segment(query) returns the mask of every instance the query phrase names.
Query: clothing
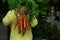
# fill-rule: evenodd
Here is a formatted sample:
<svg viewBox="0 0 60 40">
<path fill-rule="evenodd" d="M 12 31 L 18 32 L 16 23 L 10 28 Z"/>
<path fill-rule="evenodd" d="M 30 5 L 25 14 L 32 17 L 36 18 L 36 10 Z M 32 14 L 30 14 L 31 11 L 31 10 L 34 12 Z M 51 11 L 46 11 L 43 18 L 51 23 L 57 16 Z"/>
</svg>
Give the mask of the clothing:
<svg viewBox="0 0 60 40">
<path fill-rule="evenodd" d="M 31 32 L 31 28 L 30 29 L 30 30 L 26 30 L 24 37 L 21 32 L 19 35 L 18 28 L 17 26 L 15 30 L 14 31 L 14 27 L 16 23 L 16 16 L 14 14 L 15 11 L 14 10 L 10 10 L 3 19 L 3 24 L 7 26 L 8 25 L 12 26 L 11 27 L 10 40 L 32 40 L 33 38 L 32 32 Z M 37 19 L 36 18 L 30 23 L 32 23 L 31 26 L 32 27 L 35 27 L 38 23 Z M 35 20 L 35 24 L 34 22 Z M 33 25 L 32 26 L 32 24 L 33 24 Z"/>
</svg>

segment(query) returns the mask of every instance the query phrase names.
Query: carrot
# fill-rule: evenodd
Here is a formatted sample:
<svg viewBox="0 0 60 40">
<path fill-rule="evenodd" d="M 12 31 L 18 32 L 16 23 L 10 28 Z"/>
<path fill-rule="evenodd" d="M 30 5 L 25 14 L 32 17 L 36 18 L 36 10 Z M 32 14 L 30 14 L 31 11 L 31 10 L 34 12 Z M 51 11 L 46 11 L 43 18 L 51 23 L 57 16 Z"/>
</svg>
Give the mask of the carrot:
<svg viewBox="0 0 60 40">
<path fill-rule="evenodd" d="M 17 17 L 15 28 L 14 26 L 14 30 L 15 30 L 18 24 L 18 19 Z"/>
<path fill-rule="evenodd" d="M 22 17 L 21 15 L 19 19 L 19 24 L 20 26 L 19 27 L 21 33 L 23 31 L 22 24 Z"/>
<path fill-rule="evenodd" d="M 24 23 L 24 29 L 26 29 L 26 19 L 24 15 L 23 17 L 24 21 L 23 19 Z"/>
<path fill-rule="evenodd" d="M 18 17 L 18 30 L 20 34 L 20 19 Z"/>
<path fill-rule="evenodd" d="M 24 17 L 24 29 L 28 29 L 29 31 L 28 19 L 25 15 Z"/>
<path fill-rule="evenodd" d="M 26 29 L 30 30 L 29 24 L 28 21 L 29 21 L 27 17 L 22 15 L 19 17 L 17 17 L 15 28 L 16 28 L 17 24 L 18 26 L 19 34 L 21 32 L 24 36 Z"/>
<path fill-rule="evenodd" d="M 28 22 L 28 18 L 26 18 L 26 25 L 28 30 L 30 30 L 29 23 Z"/>
</svg>

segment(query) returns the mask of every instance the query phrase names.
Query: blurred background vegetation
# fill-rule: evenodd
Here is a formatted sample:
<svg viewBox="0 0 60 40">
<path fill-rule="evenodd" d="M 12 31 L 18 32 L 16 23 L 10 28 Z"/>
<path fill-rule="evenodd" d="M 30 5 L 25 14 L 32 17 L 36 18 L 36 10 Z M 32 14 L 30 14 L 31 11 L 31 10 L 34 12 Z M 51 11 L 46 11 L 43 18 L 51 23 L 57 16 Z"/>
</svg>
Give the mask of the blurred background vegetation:
<svg viewBox="0 0 60 40">
<path fill-rule="evenodd" d="M 39 6 L 39 12 L 40 10 L 38 17 L 37 16 L 38 22 L 38 23 L 37 27 L 33 28 L 32 29 L 32 33 L 33 31 L 34 38 L 39 38 L 49 40 L 60 40 L 59 36 L 60 38 L 60 30 L 57 29 L 57 26 L 54 22 L 52 26 L 50 22 L 49 24 L 46 20 L 43 19 L 47 19 L 48 15 L 49 17 L 48 13 L 50 12 L 51 8 L 51 6 L 54 6 L 56 8 L 57 6 L 60 10 L 60 5 L 59 7 L 60 3 L 60 0 L 35 0 L 36 4 L 40 5 Z M 9 6 L 7 2 L 7 0 L 0 0 L 0 23 L 2 23 L 2 19 L 6 14 L 8 12 L 9 8 L 8 6 Z"/>
</svg>

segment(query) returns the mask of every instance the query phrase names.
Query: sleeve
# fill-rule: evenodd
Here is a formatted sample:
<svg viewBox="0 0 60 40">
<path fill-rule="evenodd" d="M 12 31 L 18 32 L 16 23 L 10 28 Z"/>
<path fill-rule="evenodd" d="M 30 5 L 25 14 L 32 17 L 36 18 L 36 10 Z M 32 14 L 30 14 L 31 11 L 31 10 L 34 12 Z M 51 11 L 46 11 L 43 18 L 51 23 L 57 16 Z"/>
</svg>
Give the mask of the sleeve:
<svg viewBox="0 0 60 40">
<path fill-rule="evenodd" d="M 32 22 L 30 23 L 31 27 L 36 27 L 36 26 L 38 23 L 38 21 L 34 15 Z"/>
<path fill-rule="evenodd" d="M 12 10 L 8 11 L 8 12 L 4 18 L 3 17 L 3 21 L 2 19 L 4 25 L 6 26 L 10 24 L 14 19 L 15 18 L 17 17 L 14 15 L 14 10 Z"/>
</svg>

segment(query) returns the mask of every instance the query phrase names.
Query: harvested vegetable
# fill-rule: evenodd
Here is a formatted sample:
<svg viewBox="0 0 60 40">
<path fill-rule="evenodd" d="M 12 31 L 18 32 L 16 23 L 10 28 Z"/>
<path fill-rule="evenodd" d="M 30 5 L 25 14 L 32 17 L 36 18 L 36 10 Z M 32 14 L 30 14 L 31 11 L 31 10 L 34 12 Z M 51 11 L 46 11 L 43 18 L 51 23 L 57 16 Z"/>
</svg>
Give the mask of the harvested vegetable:
<svg viewBox="0 0 60 40">
<path fill-rule="evenodd" d="M 23 7 L 25 6 L 21 7 L 20 11 L 15 12 L 16 14 L 21 13 L 21 15 L 19 16 L 15 15 L 17 16 L 16 24 L 14 28 L 15 30 L 18 25 L 18 27 L 19 31 L 18 29 L 19 33 L 22 33 L 24 35 L 27 28 L 29 30 L 30 29 L 29 25 L 29 21 L 27 17 L 24 13 L 25 11 L 25 7 Z"/>
</svg>

